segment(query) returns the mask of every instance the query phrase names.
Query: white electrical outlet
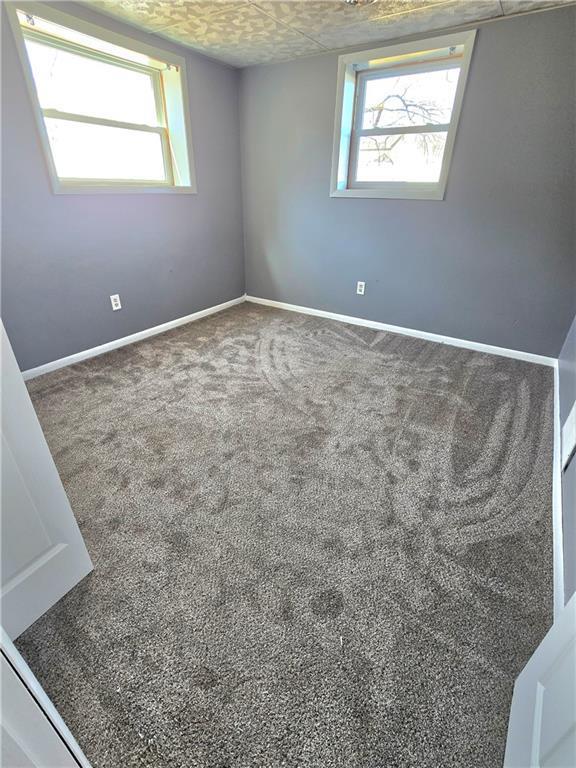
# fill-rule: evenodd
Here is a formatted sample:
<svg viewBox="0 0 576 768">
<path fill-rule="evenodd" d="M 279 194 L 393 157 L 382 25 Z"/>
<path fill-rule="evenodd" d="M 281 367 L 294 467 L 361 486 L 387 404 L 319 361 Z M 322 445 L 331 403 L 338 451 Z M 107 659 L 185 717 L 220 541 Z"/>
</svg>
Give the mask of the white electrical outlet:
<svg viewBox="0 0 576 768">
<path fill-rule="evenodd" d="M 357 291 L 356 291 L 358 295 L 364 295 L 365 293 L 365 282 L 363 281 L 358 281 L 357 284 Z"/>
<path fill-rule="evenodd" d="M 121 309 L 121 305 L 120 296 L 117 294 L 113 295 L 110 295 L 110 299 L 113 311 L 116 311 Z"/>
</svg>

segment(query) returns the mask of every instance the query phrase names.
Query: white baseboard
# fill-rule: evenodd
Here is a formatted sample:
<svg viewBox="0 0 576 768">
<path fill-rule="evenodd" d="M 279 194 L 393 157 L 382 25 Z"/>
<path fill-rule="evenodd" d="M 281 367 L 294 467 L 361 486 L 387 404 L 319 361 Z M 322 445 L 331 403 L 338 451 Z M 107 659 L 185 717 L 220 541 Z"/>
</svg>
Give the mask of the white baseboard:
<svg viewBox="0 0 576 768">
<path fill-rule="evenodd" d="M 105 353 L 121 347 L 164 332 L 219 312 L 245 301 L 245 294 L 237 298 L 228 301 L 144 330 L 71 355 L 22 372 L 24 379 L 28 380 L 36 377 Z"/>
<path fill-rule="evenodd" d="M 315 316 L 331 319 L 346 323 L 413 337 L 485 353 L 498 355 L 528 362 L 550 366 L 554 366 L 558 363 L 556 358 L 486 344 L 403 327 L 385 323 L 331 312 L 253 296 L 246 295 L 245 300 L 249 302 Z"/>
<path fill-rule="evenodd" d="M 554 430 L 553 439 L 552 494 L 553 553 L 553 584 L 554 606 L 554 618 L 556 619 L 564 608 L 565 600 L 564 569 L 562 490 L 562 461 L 560 407 L 559 376 L 559 364 L 557 360 L 554 369 L 554 403 L 553 426 Z"/>
</svg>

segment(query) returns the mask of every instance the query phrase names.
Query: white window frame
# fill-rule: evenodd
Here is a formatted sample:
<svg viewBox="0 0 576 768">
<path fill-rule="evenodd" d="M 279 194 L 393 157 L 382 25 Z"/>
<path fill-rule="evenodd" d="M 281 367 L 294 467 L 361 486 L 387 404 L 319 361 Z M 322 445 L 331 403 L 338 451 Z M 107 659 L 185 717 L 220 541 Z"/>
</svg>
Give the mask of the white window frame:
<svg viewBox="0 0 576 768">
<path fill-rule="evenodd" d="M 190 123 L 185 59 L 169 51 L 153 47 L 37 2 L 11 2 L 6 5 L 29 92 L 53 190 L 57 194 L 132 193 L 193 193 L 197 192 Z M 154 88 L 158 126 L 150 126 L 41 108 L 25 43 L 26 37 L 76 54 L 148 74 L 151 78 Z M 166 174 L 165 180 L 72 179 L 59 177 L 54 161 L 45 122 L 46 117 L 156 133 L 160 136 Z M 138 63 L 39 32 L 22 28 L 17 15 L 18 10 L 144 56 L 155 62 L 161 62 L 165 67 Z"/>
<path fill-rule="evenodd" d="M 339 56 L 330 197 L 342 197 L 443 200 L 445 193 L 448 176 L 475 38 L 476 30 L 462 32 Z M 451 67 L 459 68 L 460 72 L 450 122 L 442 125 L 412 126 L 389 128 L 362 129 L 364 95 L 367 79 L 394 76 L 408 72 L 427 72 Z M 356 178 L 358 147 L 362 136 L 431 132 L 442 131 L 447 133 L 440 176 L 438 182 L 358 182 Z M 458 46 L 463 46 L 463 54 L 451 63 L 448 56 L 437 53 L 443 50 L 449 51 Z M 410 63 L 405 66 L 394 62 L 398 57 L 410 56 Z"/>
</svg>

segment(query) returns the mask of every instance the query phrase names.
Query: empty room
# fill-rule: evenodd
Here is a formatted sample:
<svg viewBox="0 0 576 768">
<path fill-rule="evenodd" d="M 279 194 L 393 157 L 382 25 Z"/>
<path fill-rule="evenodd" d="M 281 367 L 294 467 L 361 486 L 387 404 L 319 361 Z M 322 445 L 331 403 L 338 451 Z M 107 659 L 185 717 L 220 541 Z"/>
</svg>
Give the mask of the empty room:
<svg viewBox="0 0 576 768">
<path fill-rule="evenodd" d="M 557 0 L 7 0 L 1 3 L 1 206 L 2 424 L 0 768 L 576 768 L 576 2 Z"/>
</svg>

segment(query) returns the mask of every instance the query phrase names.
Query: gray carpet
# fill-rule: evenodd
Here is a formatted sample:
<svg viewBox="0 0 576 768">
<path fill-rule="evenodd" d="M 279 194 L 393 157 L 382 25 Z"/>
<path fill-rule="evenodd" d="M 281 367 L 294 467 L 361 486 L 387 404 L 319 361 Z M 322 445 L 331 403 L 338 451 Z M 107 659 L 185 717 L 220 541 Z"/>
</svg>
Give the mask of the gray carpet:
<svg viewBox="0 0 576 768">
<path fill-rule="evenodd" d="M 155 766 L 175 768 L 388 768 L 394 766 L 479 768 L 501 766 L 513 680 L 545 633 L 552 620 L 551 468 L 553 376 L 550 368 L 247 304 L 30 382 L 31 394 L 95 565 L 96 570 L 20 638 L 18 645 L 96 768 Z"/>
</svg>

